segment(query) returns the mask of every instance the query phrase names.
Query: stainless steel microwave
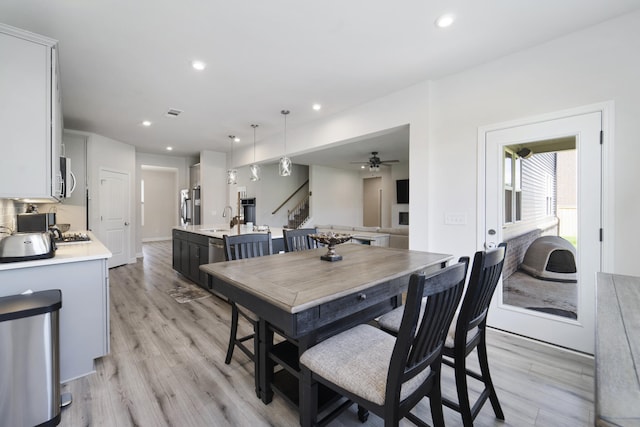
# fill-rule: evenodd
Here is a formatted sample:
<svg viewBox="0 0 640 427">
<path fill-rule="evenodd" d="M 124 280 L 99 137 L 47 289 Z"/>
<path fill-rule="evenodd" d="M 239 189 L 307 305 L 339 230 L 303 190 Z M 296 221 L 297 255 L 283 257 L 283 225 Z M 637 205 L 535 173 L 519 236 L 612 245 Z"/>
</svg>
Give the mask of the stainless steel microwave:
<svg viewBox="0 0 640 427">
<path fill-rule="evenodd" d="M 76 186 L 76 180 L 75 176 L 71 170 L 71 159 L 67 157 L 60 157 L 60 171 L 62 179 L 61 188 L 61 192 L 60 197 L 65 198 L 70 197 Z"/>
</svg>

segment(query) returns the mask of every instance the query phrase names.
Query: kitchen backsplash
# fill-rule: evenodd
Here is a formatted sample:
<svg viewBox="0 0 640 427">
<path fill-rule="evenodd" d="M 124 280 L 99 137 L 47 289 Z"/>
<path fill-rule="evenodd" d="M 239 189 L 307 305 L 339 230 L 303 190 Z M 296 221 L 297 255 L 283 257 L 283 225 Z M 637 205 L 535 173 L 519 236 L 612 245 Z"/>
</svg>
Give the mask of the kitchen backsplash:
<svg viewBox="0 0 640 427">
<path fill-rule="evenodd" d="M 16 201 L 8 199 L 0 199 L 0 225 L 5 227 L 9 227 L 11 230 L 15 230 L 16 226 L 16 214 L 25 212 L 26 208 L 25 203 L 16 202 Z"/>
</svg>

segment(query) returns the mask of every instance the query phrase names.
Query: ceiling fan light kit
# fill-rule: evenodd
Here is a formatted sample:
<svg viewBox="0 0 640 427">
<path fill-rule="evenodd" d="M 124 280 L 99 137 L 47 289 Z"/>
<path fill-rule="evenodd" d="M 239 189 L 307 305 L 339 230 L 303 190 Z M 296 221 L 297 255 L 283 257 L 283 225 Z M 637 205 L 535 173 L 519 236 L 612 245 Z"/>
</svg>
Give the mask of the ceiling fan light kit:
<svg viewBox="0 0 640 427">
<path fill-rule="evenodd" d="M 374 151 L 370 153 L 372 156 L 365 162 L 350 162 L 353 164 L 359 164 L 363 169 L 368 166 L 370 172 L 380 172 L 380 165 L 387 165 L 391 163 L 398 163 L 400 160 L 381 160 L 378 156 L 378 151 Z"/>
</svg>

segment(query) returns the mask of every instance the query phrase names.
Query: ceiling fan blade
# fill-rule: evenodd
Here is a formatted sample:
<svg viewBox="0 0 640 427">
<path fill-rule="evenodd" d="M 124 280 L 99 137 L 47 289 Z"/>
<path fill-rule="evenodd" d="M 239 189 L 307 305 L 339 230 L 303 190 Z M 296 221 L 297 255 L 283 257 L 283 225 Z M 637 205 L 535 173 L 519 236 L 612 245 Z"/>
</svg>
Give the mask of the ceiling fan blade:
<svg viewBox="0 0 640 427">
<path fill-rule="evenodd" d="M 360 161 L 358 162 L 348 162 L 351 164 L 362 164 L 367 165 L 371 162 L 365 161 Z"/>
<path fill-rule="evenodd" d="M 381 164 L 390 163 L 397 163 L 400 161 L 398 160 L 385 160 L 380 162 Z"/>
</svg>

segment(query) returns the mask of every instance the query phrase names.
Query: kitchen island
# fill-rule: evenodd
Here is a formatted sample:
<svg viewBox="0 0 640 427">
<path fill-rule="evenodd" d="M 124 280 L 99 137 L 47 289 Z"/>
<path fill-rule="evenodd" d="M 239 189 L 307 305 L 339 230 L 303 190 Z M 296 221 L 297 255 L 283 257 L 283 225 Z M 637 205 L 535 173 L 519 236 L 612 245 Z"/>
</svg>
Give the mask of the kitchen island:
<svg viewBox="0 0 640 427">
<path fill-rule="evenodd" d="M 265 231 L 255 231 L 251 228 L 240 225 L 240 231 L 237 226 L 231 228 L 227 225 L 188 225 L 188 226 L 175 226 L 172 231 L 172 268 L 205 289 L 208 289 L 206 274 L 200 270 L 200 265 L 225 261 L 223 241 L 223 235 L 232 235 L 256 233 L 266 233 L 270 231 L 272 235 L 274 253 L 284 252 L 283 228 L 273 227 Z"/>
<path fill-rule="evenodd" d="M 28 290 L 37 291 L 60 289 L 62 293 L 62 307 L 59 313 L 60 379 L 63 383 L 94 372 L 94 359 L 109 354 L 109 287 L 107 259 L 111 257 L 111 252 L 89 232 L 90 242 L 59 245 L 53 258 L 0 264 L 0 296 L 4 296 L 20 294 Z"/>
</svg>

